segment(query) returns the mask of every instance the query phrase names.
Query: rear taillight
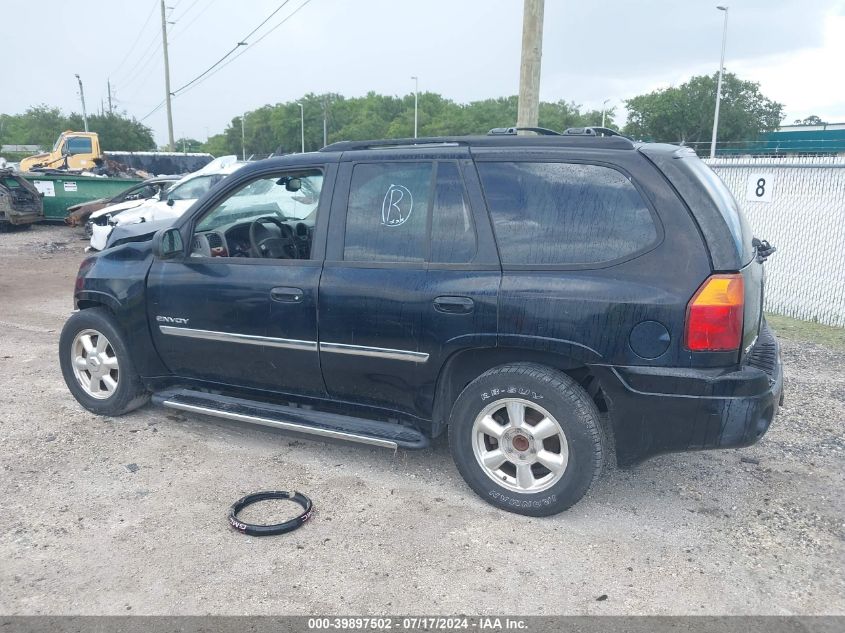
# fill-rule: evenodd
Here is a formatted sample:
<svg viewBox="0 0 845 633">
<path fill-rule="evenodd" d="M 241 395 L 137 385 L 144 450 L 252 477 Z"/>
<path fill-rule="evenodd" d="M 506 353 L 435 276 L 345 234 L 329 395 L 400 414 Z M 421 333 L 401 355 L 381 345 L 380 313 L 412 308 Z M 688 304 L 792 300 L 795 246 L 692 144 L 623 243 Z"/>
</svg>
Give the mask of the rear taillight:
<svg viewBox="0 0 845 633">
<path fill-rule="evenodd" d="M 708 278 L 697 291 L 688 304 L 686 313 L 685 346 L 690 351 L 722 351 L 737 350 L 741 345 L 744 304 L 744 287 L 742 274 L 718 274 Z"/>
</svg>

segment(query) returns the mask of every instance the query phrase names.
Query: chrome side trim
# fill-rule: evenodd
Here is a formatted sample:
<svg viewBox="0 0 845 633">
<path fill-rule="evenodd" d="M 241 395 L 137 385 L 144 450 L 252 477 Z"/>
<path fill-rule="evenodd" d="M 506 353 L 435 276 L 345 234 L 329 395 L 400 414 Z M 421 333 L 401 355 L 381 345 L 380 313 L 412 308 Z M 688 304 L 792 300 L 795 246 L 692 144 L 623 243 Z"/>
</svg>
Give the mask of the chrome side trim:
<svg viewBox="0 0 845 633">
<path fill-rule="evenodd" d="M 362 346 L 337 343 L 326 343 L 320 342 L 319 346 L 320 352 L 365 356 L 421 363 L 427 362 L 429 354 L 420 352 L 383 348 Z"/>
<path fill-rule="evenodd" d="M 341 431 L 314 427 L 301 424 L 242 414 L 167 400 L 162 403 L 164 407 L 185 411 L 260 425 L 324 437 L 356 442 L 395 450 L 399 449 L 397 443 L 390 440 Z"/>
<path fill-rule="evenodd" d="M 162 334 L 215 341 L 246 344 L 306 351 L 319 351 L 323 352 L 372 357 L 420 363 L 428 362 L 429 354 L 420 352 L 337 343 L 319 343 L 312 341 L 289 339 L 234 333 L 205 330 L 165 325 L 159 325 Z"/>
<path fill-rule="evenodd" d="M 279 338 L 242 334 L 195 329 L 189 328 L 160 325 L 159 328 L 162 334 L 224 342 L 246 344 L 316 352 L 318 347 L 316 342 L 300 340 Z"/>
</svg>

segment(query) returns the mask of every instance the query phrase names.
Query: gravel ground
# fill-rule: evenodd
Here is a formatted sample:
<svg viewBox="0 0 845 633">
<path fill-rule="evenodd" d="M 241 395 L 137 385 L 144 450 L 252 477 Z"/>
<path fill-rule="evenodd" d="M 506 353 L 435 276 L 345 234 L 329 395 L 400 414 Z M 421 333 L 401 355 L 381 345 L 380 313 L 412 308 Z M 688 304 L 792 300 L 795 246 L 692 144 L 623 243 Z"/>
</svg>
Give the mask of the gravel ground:
<svg viewBox="0 0 845 633">
<path fill-rule="evenodd" d="M 117 419 L 97 417 L 79 407 L 63 385 L 56 354 L 57 335 L 71 308 L 72 281 L 85 243 L 65 226 L 38 226 L 29 231 L 0 234 L 0 373 L 0 445 L 2 469 L 0 480 L 0 614 L 323 614 L 327 613 L 718 614 L 845 614 L 843 570 L 845 529 L 843 415 L 845 411 L 845 348 L 785 339 L 786 404 L 763 441 L 747 449 L 659 456 L 631 470 L 610 469 L 573 510 L 549 519 L 532 519 L 494 510 L 468 490 L 451 462 L 445 441 L 423 452 L 399 452 L 297 439 L 278 432 L 147 407 Z M 300 489 L 313 497 L 317 510 L 313 521 L 291 535 L 259 539 L 233 533 L 224 517 L 229 505 L 243 494 L 260 489 Z"/>
</svg>

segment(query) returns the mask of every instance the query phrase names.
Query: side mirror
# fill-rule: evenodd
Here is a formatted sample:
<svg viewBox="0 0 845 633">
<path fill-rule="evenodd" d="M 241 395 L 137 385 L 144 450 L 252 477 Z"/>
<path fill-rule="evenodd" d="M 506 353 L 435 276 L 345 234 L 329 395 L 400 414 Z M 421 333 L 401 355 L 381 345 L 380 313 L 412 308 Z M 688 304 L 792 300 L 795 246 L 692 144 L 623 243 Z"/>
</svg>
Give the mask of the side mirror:
<svg viewBox="0 0 845 633">
<path fill-rule="evenodd" d="M 155 256 L 160 259 L 172 259 L 184 254 L 184 246 L 179 229 L 170 227 L 172 228 L 163 229 L 157 232 L 153 237 L 152 249 Z"/>
<path fill-rule="evenodd" d="M 174 201 L 173 199 L 168 197 L 167 199 L 167 203 L 166 204 L 171 207 L 174 206 Z"/>
</svg>

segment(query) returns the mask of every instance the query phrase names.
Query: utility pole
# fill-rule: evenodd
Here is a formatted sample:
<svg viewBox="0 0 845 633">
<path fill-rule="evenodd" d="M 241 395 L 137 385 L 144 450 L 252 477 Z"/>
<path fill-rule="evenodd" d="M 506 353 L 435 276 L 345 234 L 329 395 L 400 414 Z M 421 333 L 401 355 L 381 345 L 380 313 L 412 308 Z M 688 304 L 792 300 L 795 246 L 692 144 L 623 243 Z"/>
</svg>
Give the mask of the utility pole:
<svg viewBox="0 0 845 633">
<path fill-rule="evenodd" d="M 609 99 L 607 99 L 603 101 L 602 106 L 602 116 L 601 127 L 603 128 L 605 127 L 606 117 L 606 106 L 609 101 Z"/>
<path fill-rule="evenodd" d="M 523 27 L 519 91 L 517 127 L 537 127 L 539 118 L 539 98 L 544 10 L 544 0 L 524 0 Z"/>
<path fill-rule="evenodd" d="M 245 143 L 245 123 L 246 113 L 244 113 L 241 118 L 242 138 L 242 160 L 246 162 Z"/>
<path fill-rule="evenodd" d="M 107 82 L 108 101 L 109 107 L 109 116 L 113 115 L 113 106 L 112 95 L 111 91 L 110 78 Z"/>
<path fill-rule="evenodd" d="M 414 138 L 418 138 L 418 76 L 412 76 L 411 79 L 415 80 L 414 103 Z"/>
<path fill-rule="evenodd" d="M 718 125 L 720 109 L 721 92 L 725 53 L 728 18 L 728 6 L 720 6 L 715 7 L 719 10 L 724 12 L 724 16 L 722 42 L 720 64 L 718 76 L 714 117 L 710 154 L 710 159 L 715 158 L 716 150 Z"/>
<path fill-rule="evenodd" d="M 83 85 L 79 74 L 75 74 L 75 76 L 78 80 L 82 110 L 84 126 L 84 131 L 87 132 L 89 131 L 85 102 L 84 95 Z"/>
<path fill-rule="evenodd" d="M 168 151 L 174 151 L 174 138 L 172 114 L 171 99 L 170 77 L 167 36 L 167 25 L 164 0 L 161 0 L 161 13 L 162 35 L 166 96 L 165 100 L 168 126 Z"/>
</svg>

